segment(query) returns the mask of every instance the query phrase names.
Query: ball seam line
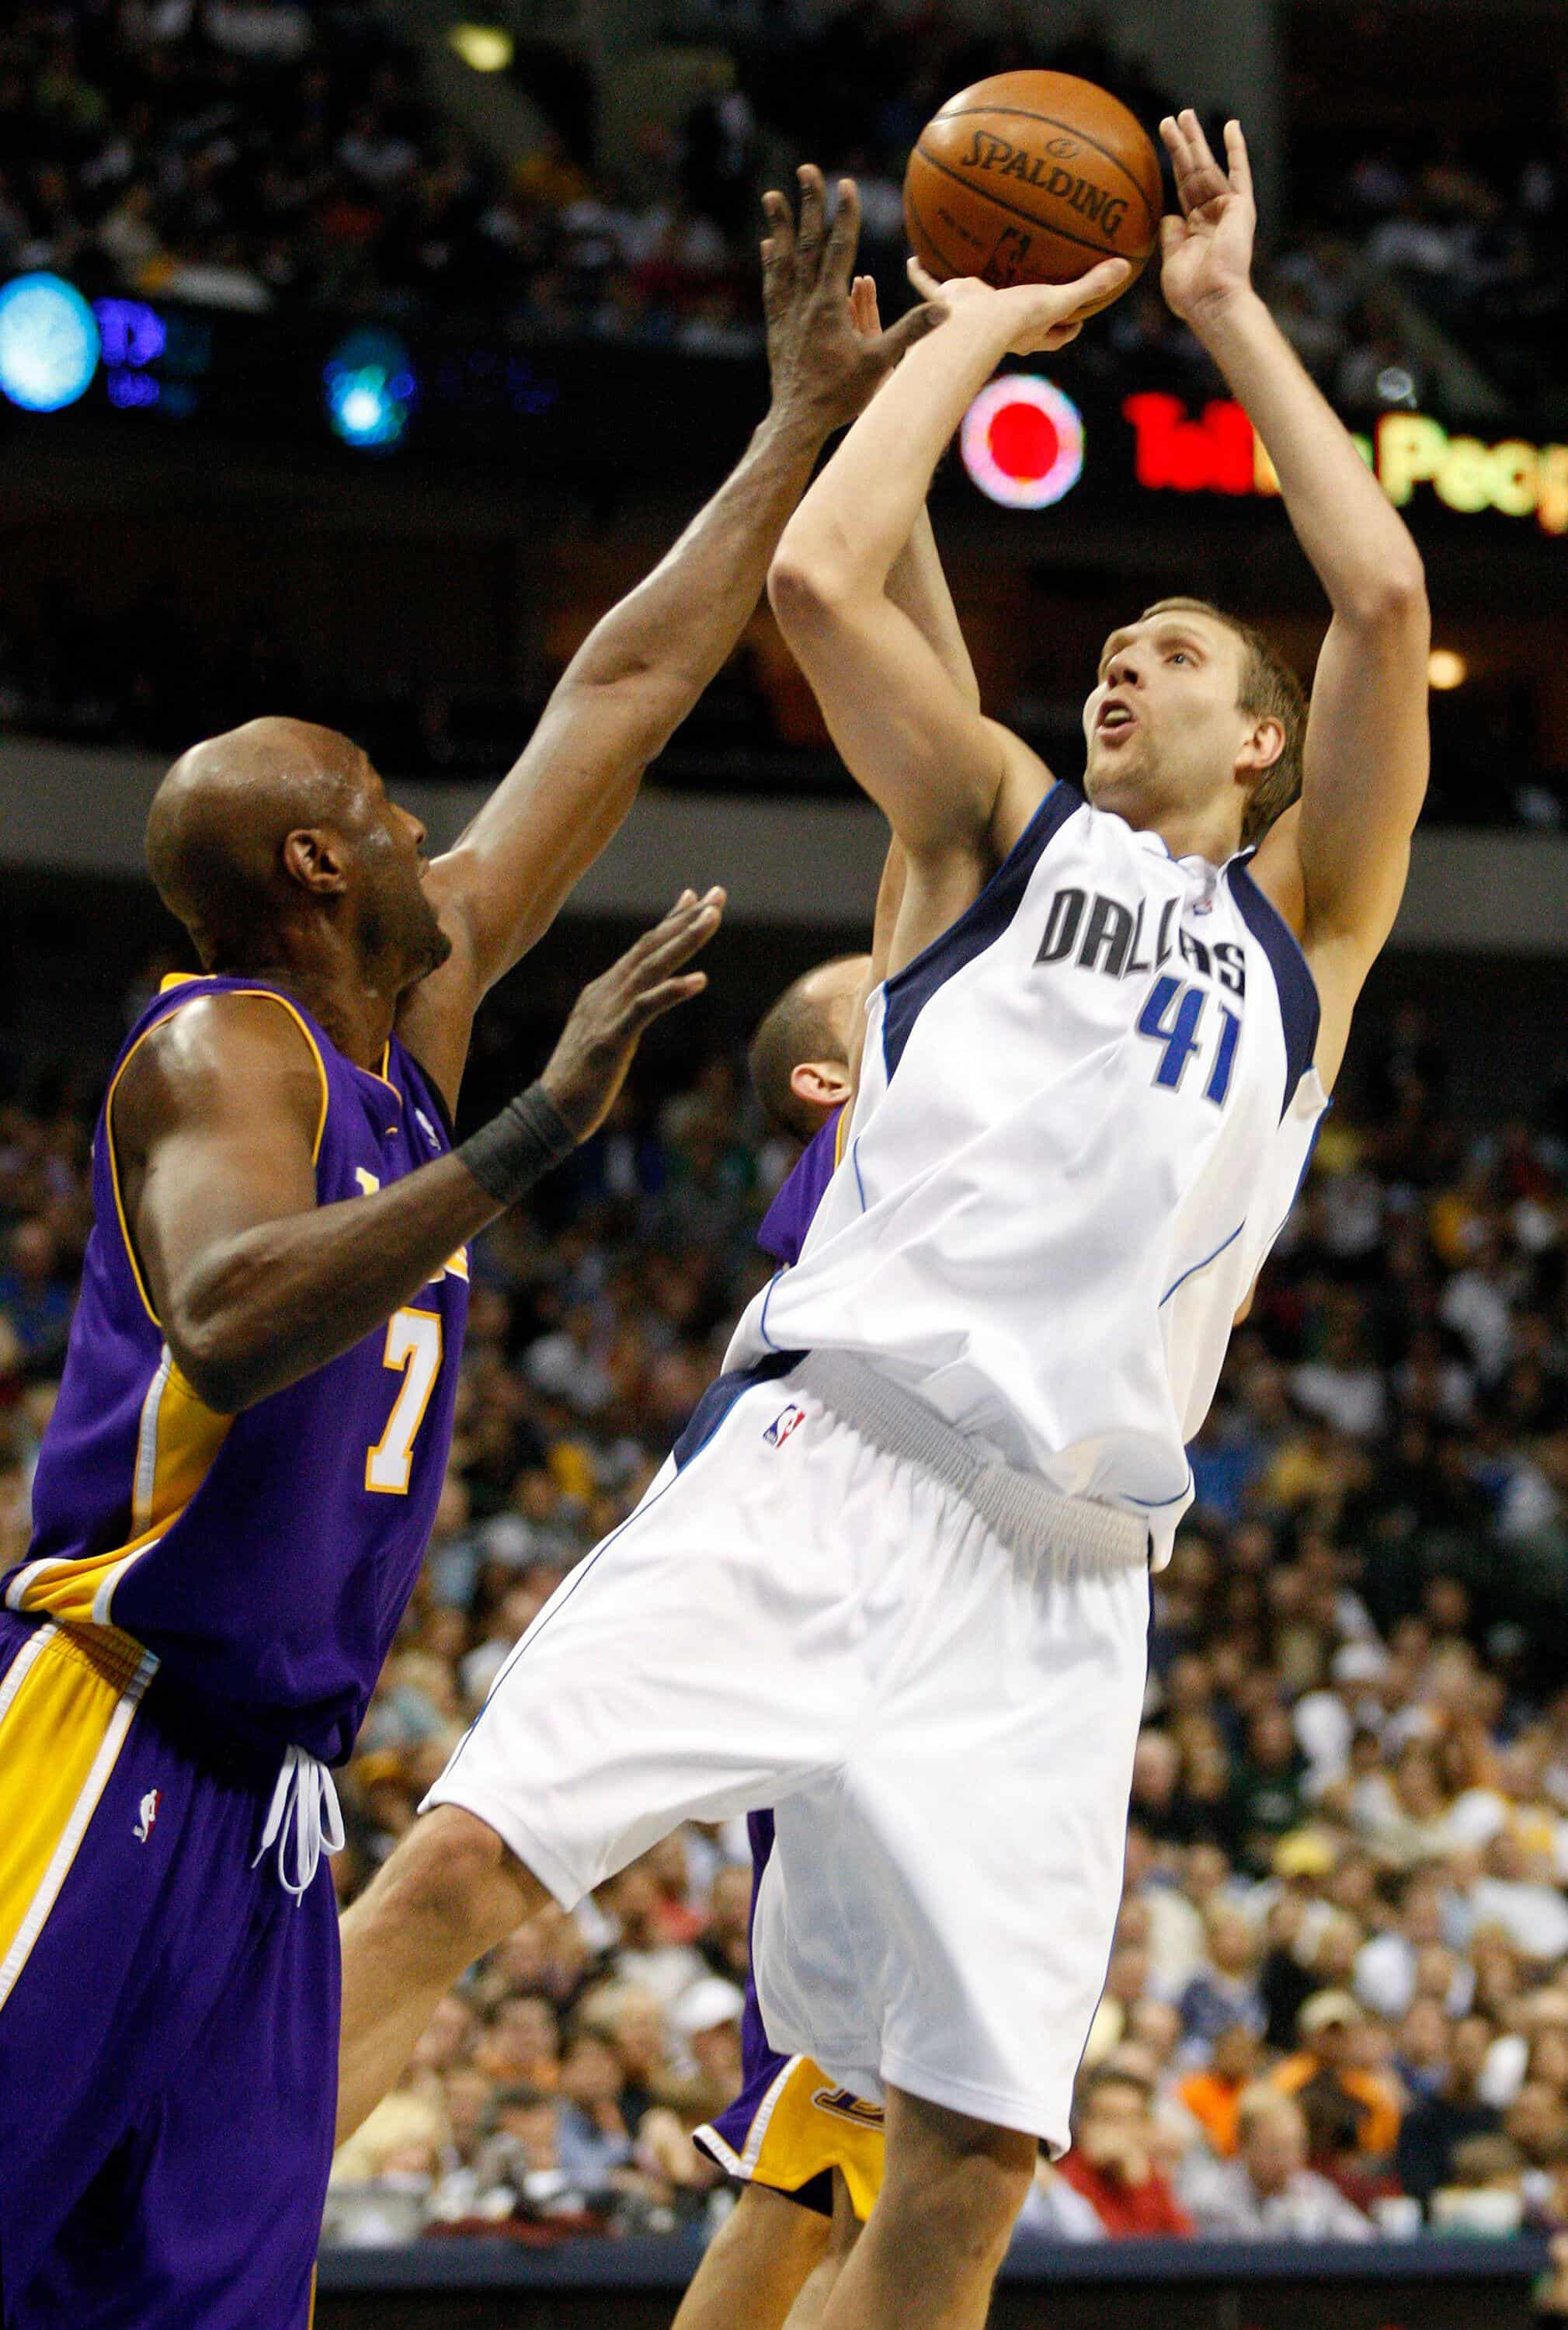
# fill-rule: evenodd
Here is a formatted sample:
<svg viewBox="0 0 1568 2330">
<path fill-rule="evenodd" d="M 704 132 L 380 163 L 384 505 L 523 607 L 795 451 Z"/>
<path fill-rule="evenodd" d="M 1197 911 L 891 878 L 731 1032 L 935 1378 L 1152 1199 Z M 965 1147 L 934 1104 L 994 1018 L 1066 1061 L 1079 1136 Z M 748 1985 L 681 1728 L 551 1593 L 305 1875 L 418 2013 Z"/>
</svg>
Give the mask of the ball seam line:
<svg viewBox="0 0 1568 2330">
<path fill-rule="evenodd" d="M 943 163 L 917 145 L 913 153 L 930 167 L 951 180 L 978 200 L 991 204 L 1034 229 L 1040 234 L 1052 235 L 1095 253 L 1098 258 L 1128 258 L 1113 245 L 1097 244 L 1005 200 L 987 187 Z"/>
<path fill-rule="evenodd" d="M 904 201 L 909 214 L 930 251 L 949 269 L 951 276 L 958 276 L 964 273 L 964 269 L 951 260 L 950 257 L 942 250 L 930 231 L 906 185 L 904 191 Z"/>
<path fill-rule="evenodd" d="M 1152 223 L 1157 223 L 1159 213 L 1154 210 L 1141 184 L 1119 156 L 1072 123 L 1021 107 L 987 106 L 940 111 L 926 127 L 934 127 L 936 123 L 985 115 L 998 118 L 1021 118 L 1053 127 L 1079 139 L 1119 170 L 1134 188 Z"/>
</svg>

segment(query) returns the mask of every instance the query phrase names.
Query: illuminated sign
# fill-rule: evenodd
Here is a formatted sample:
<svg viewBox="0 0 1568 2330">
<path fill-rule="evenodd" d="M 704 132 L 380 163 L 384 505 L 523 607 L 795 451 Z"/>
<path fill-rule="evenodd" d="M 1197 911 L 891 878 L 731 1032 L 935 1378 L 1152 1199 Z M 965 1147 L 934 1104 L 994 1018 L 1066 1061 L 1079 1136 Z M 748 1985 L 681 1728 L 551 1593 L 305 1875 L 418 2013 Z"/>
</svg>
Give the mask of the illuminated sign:
<svg viewBox="0 0 1568 2330">
<path fill-rule="evenodd" d="M 376 327 L 354 332 L 341 344 L 324 369 L 323 384 L 328 420 L 335 432 L 352 447 L 373 450 L 387 450 L 403 437 L 418 397 L 418 384 L 408 349 L 397 336 Z"/>
<path fill-rule="evenodd" d="M 90 308 L 74 286 L 49 272 L 34 272 L 13 279 L 0 292 L 0 392 L 23 410 L 37 412 L 55 412 L 76 403 L 86 392 L 97 369 L 100 347 L 99 328 Z"/>
<path fill-rule="evenodd" d="M 1490 509 L 1512 517 L 1535 516 L 1542 530 L 1554 536 L 1568 532 L 1568 445 L 1536 446 L 1513 438 L 1489 445 L 1473 435 L 1452 435 L 1427 415 L 1400 412 L 1382 417 L 1374 439 L 1355 436 L 1356 446 L 1395 506 L 1409 504 L 1417 487 L 1427 487 L 1448 508 L 1464 514 Z M 1272 464 L 1241 405 L 1230 401 L 1213 401 L 1194 419 L 1180 398 L 1148 391 L 1126 398 L 1121 411 L 1134 431 L 1134 474 L 1147 488 L 1243 495 L 1278 495 L 1279 484 Z"/>
<path fill-rule="evenodd" d="M 1515 518 L 1534 516 L 1543 530 L 1554 535 L 1568 532 L 1568 445 L 1535 446 L 1513 438 L 1489 445 L 1471 435 L 1450 436 L 1439 423 L 1419 413 L 1387 415 L 1378 423 L 1374 469 L 1391 500 L 1403 506 L 1418 485 L 1427 485 L 1449 508 L 1465 513 L 1490 508 Z"/>
<path fill-rule="evenodd" d="M 1127 398 L 1121 411 L 1135 431 L 1134 472 L 1141 486 L 1187 492 L 1208 490 L 1236 496 L 1279 489 L 1270 466 L 1261 453 L 1251 421 L 1241 405 L 1228 401 L 1210 402 L 1197 419 L 1191 418 L 1183 401 L 1168 393 L 1148 392 Z"/>
<path fill-rule="evenodd" d="M 1031 374 L 1006 374 L 990 383 L 976 398 L 966 413 L 960 434 L 960 455 L 970 478 L 989 498 L 1009 507 L 1041 508 L 1059 501 L 1078 480 L 1083 467 L 1083 423 L 1077 406 L 1054 384 Z"/>
</svg>

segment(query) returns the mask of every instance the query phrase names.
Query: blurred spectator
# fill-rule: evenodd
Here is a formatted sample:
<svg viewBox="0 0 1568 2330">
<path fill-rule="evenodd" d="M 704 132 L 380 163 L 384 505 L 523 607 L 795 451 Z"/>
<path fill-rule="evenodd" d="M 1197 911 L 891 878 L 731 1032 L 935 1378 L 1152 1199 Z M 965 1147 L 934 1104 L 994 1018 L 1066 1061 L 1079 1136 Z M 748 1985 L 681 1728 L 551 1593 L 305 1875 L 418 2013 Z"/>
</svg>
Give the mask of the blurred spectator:
<svg viewBox="0 0 1568 2330">
<path fill-rule="evenodd" d="M 1374 2237 L 1374 2224 L 1330 2183 L 1307 2167 L 1308 2129 L 1306 2116 L 1296 2101 L 1267 2087 L 1249 2090 L 1241 2102 L 1236 2156 L 1217 2162 L 1195 2159 L 1181 2185 L 1182 2197 L 1199 2233 L 1228 2237 L 1364 2241 Z"/>
<path fill-rule="evenodd" d="M 1229 2159 L 1237 2150 L 1242 2098 L 1252 2089 L 1261 2066 L 1261 2051 L 1257 2034 L 1249 2023 L 1237 2023 L 1215 2034 L 1205 2068 L 1188 2073 L 1176 2088 L 1177 2098 L 1201 2129 L 1210 2152 L 1218 2159 Z"/>
<path fill-rule="evenodd" d="M 1138 2073 L 1110 2060 L 1086 2076 L 1075 2106 L 1072 2148 L 1057 2166 L 1060 2176 L 1092 2209 L 1109 2236 L 1185 2236 L 1193 2231 L 1192 2223 L 1155 2161 L 1155 2134 L 1150 2114 L 1151 2091 Z"/>
<path fill-rule="evenodd" d="M 1272 2085 L 1283 2094 L 1299 2098 L 1306 2109 L 1314 2102 L 1342 2107 L 1355 2131 L 1355 2147 L 1362 2153 L 1381 2157 L 1393 2151 L 1402 2115 L 1398 2093 L 1390 2079 L 1355 2060 L 1357 2036 L 1366 2030 L 1366 2019 L 1352 1995 L 1343 1991 L 1323 1991 L 1308 2000 L 1298 2019 L 1299 2051 L 1278 2065 L 1271 2075 Z"/>
<path fill-rule="evenodd" d="M 1499 2111 L 1481 2099 L 1478 2088 L 1493 2036 L 1490 2024 L 1481 2016 L 1467 2016 L 1455 2024 L 1450 2043 L 1448 2067 L 1434 2092 L 1423 2096 L 1404 2113 L 1396 2143 L 1395 2164 L 1402 2189 L 1426 2207 L 1434 2191 L 1450 2181 L 1457 2147 L 1473 2136 L 1497 2133 L 1501 2124 Z"/>
</svg>

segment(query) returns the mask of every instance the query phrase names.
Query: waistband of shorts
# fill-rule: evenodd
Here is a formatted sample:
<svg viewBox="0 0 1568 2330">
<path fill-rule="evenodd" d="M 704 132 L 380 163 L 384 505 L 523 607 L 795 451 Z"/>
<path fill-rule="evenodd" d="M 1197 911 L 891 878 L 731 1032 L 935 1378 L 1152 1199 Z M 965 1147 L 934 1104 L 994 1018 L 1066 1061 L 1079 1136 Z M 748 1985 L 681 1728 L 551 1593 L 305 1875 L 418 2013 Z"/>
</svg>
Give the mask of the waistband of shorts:
<svg viewBox="0 0 1568 2330">
<path fill-rule="evenodd" d="M 905 1460 L 951 1487 L 1001 1540 L 1016 1551 L 1044 1558 L 1062 1577 L 1148 1566 L 1149 1539 L 1147 1526 L 1136 1517 L 1109 1505 L 1061 1495 L 1034 1475 L 979 1454 L 973 1443 L 918 1398 L 852 1354 L 828 1350 L 809 1352 L 789 1378 L 882 1452 Z"/>
</svg>

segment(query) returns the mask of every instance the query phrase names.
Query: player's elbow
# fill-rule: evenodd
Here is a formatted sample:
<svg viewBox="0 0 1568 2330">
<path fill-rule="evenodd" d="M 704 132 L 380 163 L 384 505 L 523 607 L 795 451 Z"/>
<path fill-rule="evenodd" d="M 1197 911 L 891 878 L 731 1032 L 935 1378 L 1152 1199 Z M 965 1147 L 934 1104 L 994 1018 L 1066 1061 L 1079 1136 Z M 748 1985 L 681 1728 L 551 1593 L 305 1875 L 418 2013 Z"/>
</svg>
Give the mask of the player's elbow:
<svg viewBox="0 0 1568 2330">
<path fill-rule="evenodd" d="M 788 536 L 772 561 L 768 576 L 768 597 L 783 635 L 792 643 L 832 627 L 853 596 L 853 578 L 844 564 L 822 551 L 790 545 Z"/>
<path fill-rule="evenodd" d="M 173 1362 L 184 1382 L 204 1407 L 217 1415 L 232 1416 L 253 1405 L 273 1387 L 266 1339 L 249 1314 L 244 1288 L 236 1284 L 231 1272 L 194 1278 L 172 1295 L 164 1318 L 165 1336 Z"/>
<path fill-rule="evenodd" d="M 1423 562 L 1412 540 L 1405 534 L 1401 546 L 1385 558 L 1357 586 L 1351 607 L 1344 611 L 1362 629 L 1402 633 L 1430 632 L 1430 613 Z"/>
<path fill-rule="evenodd" d="M 185 1385 L 205 1409 L 219 1416 L 236 1416 L 260 1397 L 252 1365 L 232 1341 L 210 1327 L 166 1321 L 165 1339 L 173 1363 Z"/>
</svg>

